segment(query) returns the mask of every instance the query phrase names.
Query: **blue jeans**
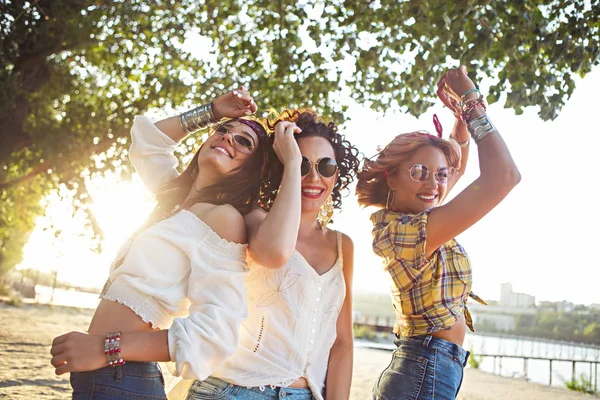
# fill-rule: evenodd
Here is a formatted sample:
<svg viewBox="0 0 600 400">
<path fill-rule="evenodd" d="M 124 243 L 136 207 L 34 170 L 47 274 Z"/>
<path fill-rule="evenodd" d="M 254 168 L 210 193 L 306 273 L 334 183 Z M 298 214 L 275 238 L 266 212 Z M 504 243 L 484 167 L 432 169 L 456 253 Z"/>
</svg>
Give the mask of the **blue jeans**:
<svg viewBox="0 0 600 400">
<path fill-rule="evenodd" d="M 380 375 L 373 389 L 373 399 L 378 400 L 444 400 L 455 399 L 458 394 L 463 378 L 463 371 L 470 353 L 454 343 L 428 335 L 420 335 L 412 337 L 397 337 L 394 342 L 397 346 L 392 355 L 391 363 Z"/>
<path fill-rule="evenodd" d="M 116 399 L 155 400 L 166 400 L 163 375 L 156 362 L 127 362 L 123 365 L 114 367 L 105 367 L 94 371 L 71 373 L 70 382 L 73 389 L 72 400 L 105 400 Z"/>
<path fill-rule="evenodd" d="M 189 391 L 187 400 L 204 400 L 209 399 L 232 400 L 277 400 L 281 399 L 292 400 L 314 400 L 310 389 L 298 388 L 288 388 L 278 387 L 272 388 L 269 386 L 259 388 L 257 387 L 248 388 L 231 384 L 216 378 L 210 377 L 203 381 L 195 381 Z"/>
</svg>

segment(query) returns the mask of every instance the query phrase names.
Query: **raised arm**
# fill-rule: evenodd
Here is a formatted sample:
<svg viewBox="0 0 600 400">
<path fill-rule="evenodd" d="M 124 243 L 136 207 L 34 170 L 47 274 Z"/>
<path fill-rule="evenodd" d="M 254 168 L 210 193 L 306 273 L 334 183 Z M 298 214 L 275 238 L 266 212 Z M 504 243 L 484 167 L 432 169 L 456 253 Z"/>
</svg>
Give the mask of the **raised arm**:
<svg viewBox="0 0 600 400">
<path fill-rule="evenodd" d="M 276 124 L 275 131 L 274 150 L 284 167 L 281 183 L 277 196 L 268 214 L 261 209 L 254 210 L 245 217 L 246 227 L 249 240 L 249 253 L 252 259 L 262 266 L 269 268 L 278 268 L 284 266 L 293 254 L 295 249 L 300 221 L 301 205 L 301 176 L 300 172 L 301 156 L 294 134 L 301 131 L 296 124 L 288 121 L 283 121 Z"/>
<path fill-rule="evenodd" d="M 251 114 L 257 111 L 257 106 L 247 89 L 243 85 L 239 89 L 228 92 L 214 99 L 212 102 L 189 111 L 179 116 L 170 117 L 166 119 L 156 122 L 156 126 L 174 142 L 178 143 L 190 134 L 194 132 L 194 127 L 199 125 L 190 124 L 186 131 L 180 122 L 180 118 L 188 118 L 193 119 L 194 115 L 200 115 L 207 122 L 204 124 L 200 124 L 199 129 L 208 126 L 208 123 L 216 122 L 223 118 L 232 118 L 239 117 Z"/>
<path fill-rule="evenodd" d="M 438 96 L 444 105 L 450 109 L 456 118 L 454 126 L 450 136 L 450 138 L 457 142 L 461 152 L 461 163 L 460 168 L 457 169 L 457 174 L 450 176 L 448 183 L 448 187 L 446 194 L 450 192 L 454 186 L 464 174 L 468 162 L 470 143 L 470 136 L 466 124 L 461 119 L 460 110 L 457 106 L 444 91 L 447 76 L 445 73 L 437 83 L 438 88 L 437 93 Z M 474 92 L 466 97 L 470 98 L 474 98 L 478 95 Z"/>
<path fill-rule="evenodd" d="M 155 123 L 146 117 L 136 116 L 131 130 L 132 142 L 129 153 L 129 158 L 143 182 L 150 191 L 155 192 L 162 188 L 165 184 L 179 175 L 177 169 L 178 161 L 174 154 L 178 142 L 199 128 L 207 127 L 209 123 L 217 121 L 223 117 L 237 117 L 255 112 L 257 108 L 248 91 L 243 87 L 218 97 L 211 102 L 178 116 L 168 118 Z M 185 120 L 180 123 L 180 116 Z M 186 131 L 182 126 L 187 127 Z"/>
<path fill-rule="evenodd" d="M 430 213 L 427 225 L 427 236 L 426 253 L 428 257 L 443 244 L 469 228 L 499 204 L 520 181 L 520 174 L 503 139 L 486 115 L 482 107 L 476 107 L 471 113 L 468 128 L 478 148 L 480 171 L 480 176 L 470 185 L 447 204 L 434 209 Z M 444 90 L 454 103 L 460 101 L 462 95 L 476 86 L 469 78 L 465 66 L 459 68 L 451 70 L 446 74 Z"/>
</svg>

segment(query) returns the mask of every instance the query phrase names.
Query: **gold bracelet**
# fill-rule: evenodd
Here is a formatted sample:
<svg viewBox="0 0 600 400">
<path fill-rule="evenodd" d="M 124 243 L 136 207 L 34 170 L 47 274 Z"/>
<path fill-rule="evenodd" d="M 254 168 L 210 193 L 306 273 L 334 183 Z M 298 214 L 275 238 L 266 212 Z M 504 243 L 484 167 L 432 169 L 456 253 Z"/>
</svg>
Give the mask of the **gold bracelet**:
<svg viewBox="0 0 600 400">
<path fill-rule="evenodd" d="M 450 137 L 460 146 L 458 147 L 464 148 L 469 146 L 470 142 L 470 140 L 462 141 L 464 142 L 460 142 L 454 137 Z"/>
</svg>

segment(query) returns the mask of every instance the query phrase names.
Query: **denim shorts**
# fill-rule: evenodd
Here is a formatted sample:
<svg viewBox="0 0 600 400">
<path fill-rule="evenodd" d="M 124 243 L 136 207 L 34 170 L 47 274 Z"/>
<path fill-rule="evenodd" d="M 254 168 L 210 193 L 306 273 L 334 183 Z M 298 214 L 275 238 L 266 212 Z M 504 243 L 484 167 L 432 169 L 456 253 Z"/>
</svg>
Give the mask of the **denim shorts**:
<svg viewBox="0 0 600 400">
<path fill-rule="evenodd" d="M 70 382 L 73 389 L 72 400 L 107 400 L 111 399 L 166 400 L 164 381 L 161 371 L 157 363 L 151 362 L 127 362 L 121 366 L 111 367 L 106 367 L 90 372 L 75 372 L 70 374 Z"/>
<path fill-rule="evenodd" d="M 456 398 L 462 383 L 463 371 L 470 353 L 457 345 L 448 341 L 428 335 L 420 335 L 412 337 L 397 337 L 394 342 L 398 348 L 392 353 L 392 359 L 389 365 L 380 375 L 373 389 L 373 399 L 378 400 L 448 400 Z"/>
<path fill-rule="evenodd" d="M 237 400 L 277 400 L 281 399 L 290 400 L 314 400 L 310 389 L 305 388 L 296 388 L 272 387 L 268 386 L 262 387 L 254 387 L 248 388 L 231 384 L 216 378 L 210 377 L 203 381 L 195 381 L 189 391 L 187 400 L 204 400 L 208 399 Z"/>
</svg>

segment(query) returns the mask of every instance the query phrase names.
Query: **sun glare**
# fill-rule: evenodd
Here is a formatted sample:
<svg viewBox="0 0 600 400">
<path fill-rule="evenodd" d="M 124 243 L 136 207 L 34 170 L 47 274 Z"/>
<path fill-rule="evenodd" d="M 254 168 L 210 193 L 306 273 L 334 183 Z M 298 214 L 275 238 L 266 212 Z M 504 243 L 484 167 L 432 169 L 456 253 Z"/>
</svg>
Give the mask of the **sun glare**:
<svg viewBox="0 0 600 400">
<path fill-rule="evenodd" d="M 36 220 L 36 227 L 24 249 L 24 257 L 18 269 L 32 268 L 44 272 L 57 272 L 58 280 L 89 288 L 101 288 L 107 276 L 110 263 L 120 246 L 126 239 L 143 221 L 155 203 L 135 174 L 132 182 L 120 180 L 115 174 L 109 173 L 102 177 L 95 178 L 88 182 L 88 189 L 92 199 L 91 209 L 103 233 L 102 250 L 100 254 L 91 250 L 93 244 L 90 232 L 86 229 L 84 212 L 74 210 L 68 199 L 69 193 L 63 190 L 48 196 L 44 201 L 47 212 Z"/>
</svg>

